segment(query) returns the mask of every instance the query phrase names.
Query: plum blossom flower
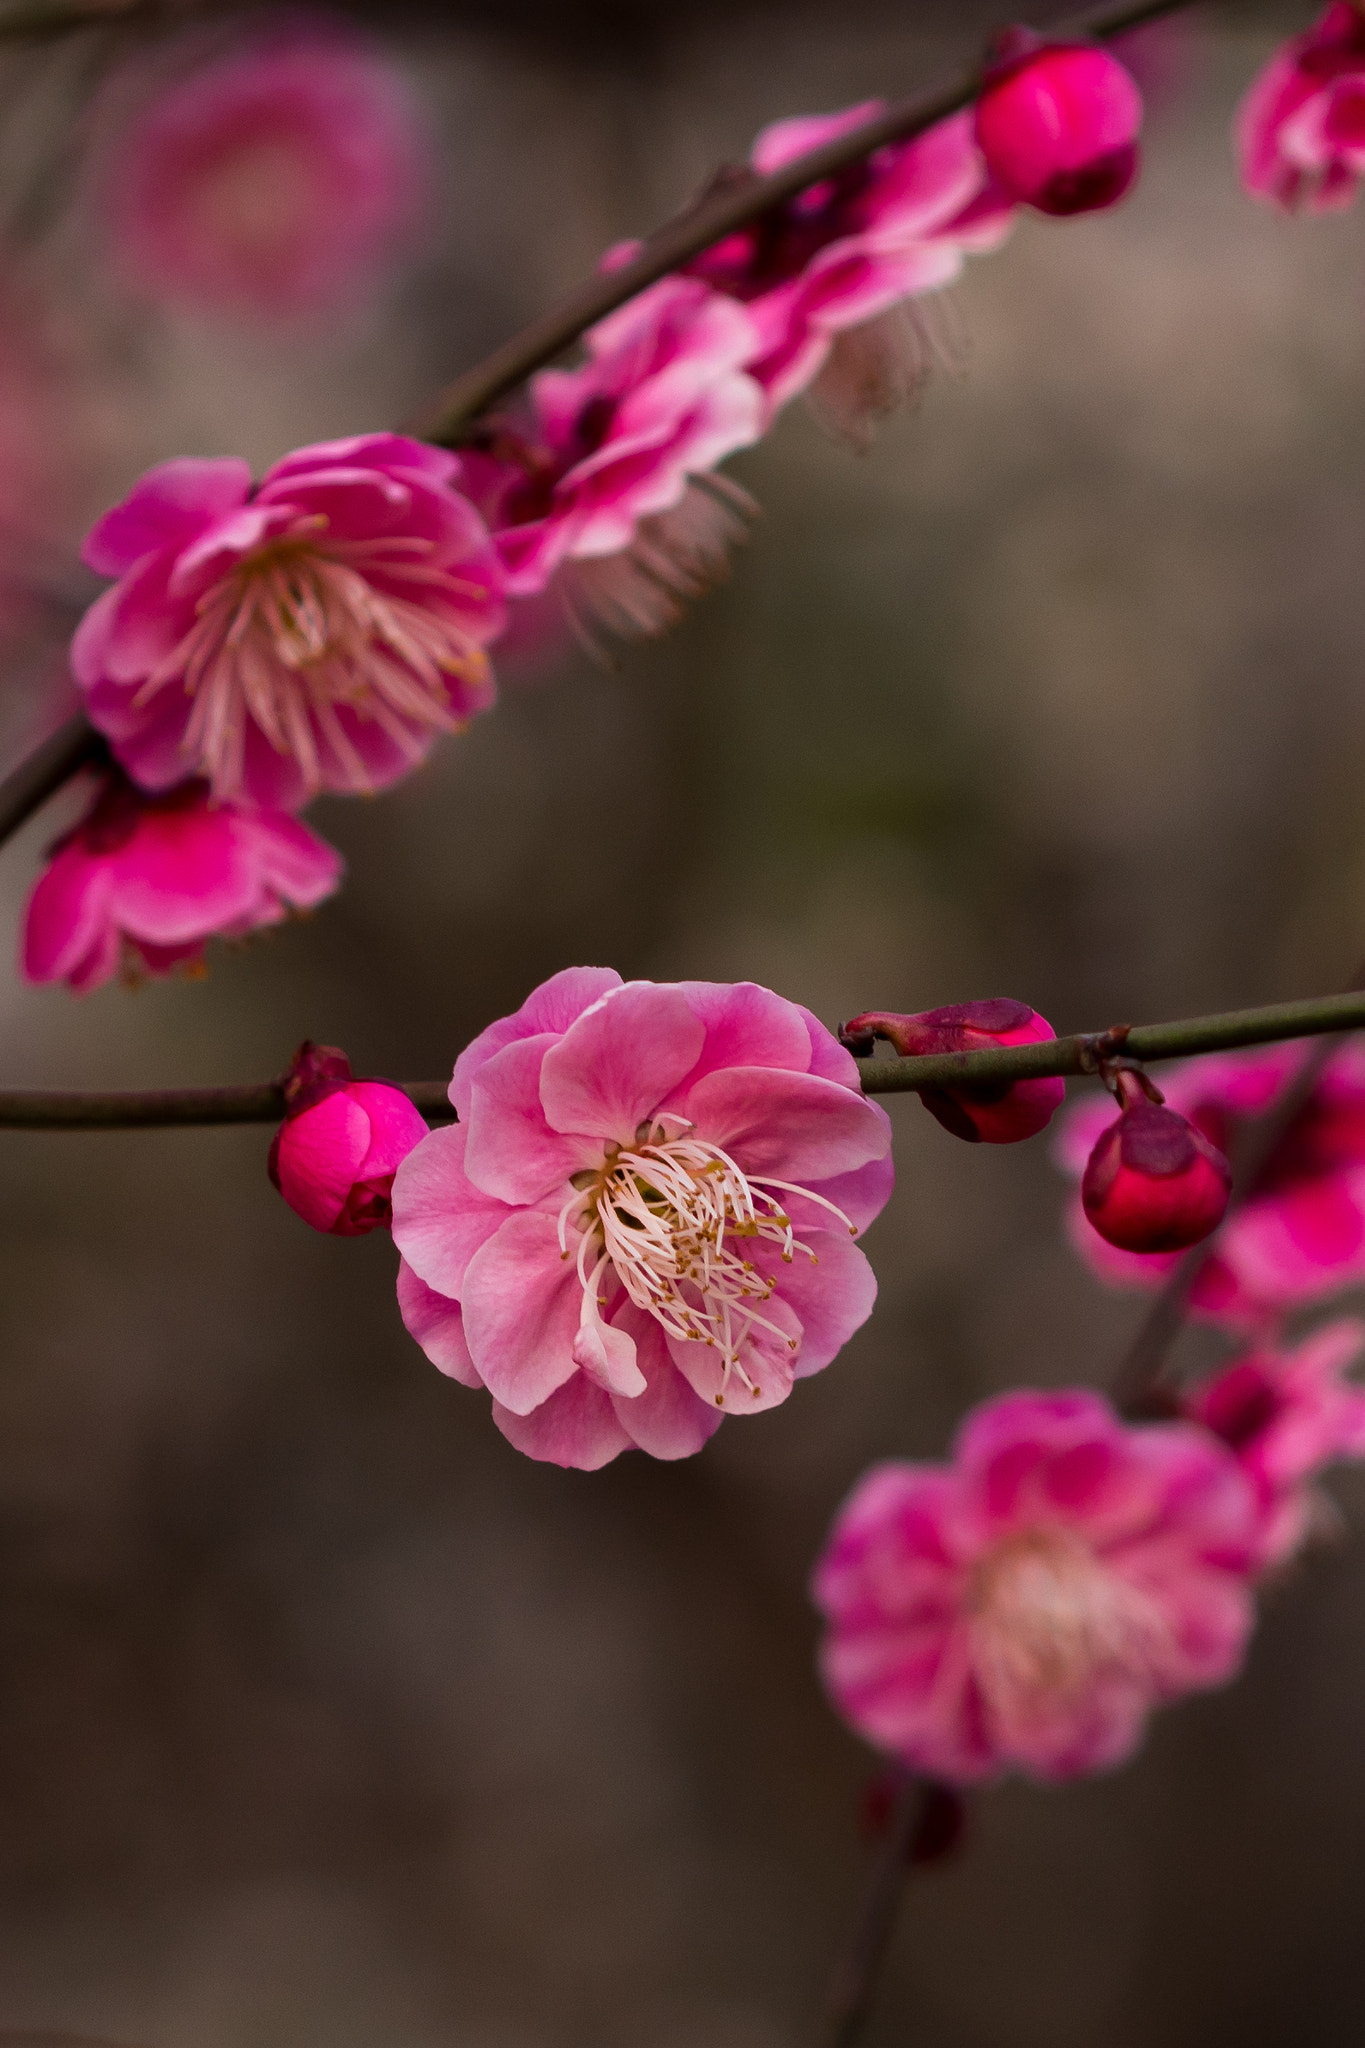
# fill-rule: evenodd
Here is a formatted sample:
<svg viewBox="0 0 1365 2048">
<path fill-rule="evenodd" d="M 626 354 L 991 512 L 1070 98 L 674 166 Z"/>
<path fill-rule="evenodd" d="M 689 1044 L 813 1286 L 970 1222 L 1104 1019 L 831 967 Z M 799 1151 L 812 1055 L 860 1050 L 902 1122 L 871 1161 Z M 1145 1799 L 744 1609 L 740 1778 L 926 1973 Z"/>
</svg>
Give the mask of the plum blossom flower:
<svg viewBox="0 0 1365 2048">
<path fill-rule="evenodd" d="M 813 1596 L 828 1625 L 821 1656 L 824 1680 L 838 1709 L 865 1738 L 918 1770 L 961 1783 L 1013 1769 L 1052 1781 L 1118 1765 L 1138 1746 L 1149 1710 L 1165 1700 L 1223 1683 L 1237 1672 L 1254 1619 L 1248 1580 L 1256 1521 L 1254 1491 L 1230 1452 L 1206 1432 L 1185 1423 L 1125 1427 L 1102 1397 L 1080 1391 L 1010 1393 L 983 1404 L 965 1420 L 948 1465 L 885 1463 L 868 1471 L 840 1510 L 814 1575 Z"/>
<path fill-rule="evenodd" d="M 1236 116 L 1235 135 L 1241 178 L 1249 193 L 1288 210 L 1331 211 L 1352 201 L 1365 168 L 1365 17 L 1347 0 L 1335 0 L 1308 30 L 1284 44 L 1249 88 Z"/>
<path fill-rule="evenodd" d="M 1334 1055 L 1319 1079 L 1306 1107 L 1213 1240 L 1187 1297 L 1195 1315 L 1238 1328 L 1263 1329 L 1291 1309 L 1320 1301 L 1365 1279 L 1365 1049 L 1355 1040 Z M 1168 1107 L 1186 1116 L 1217 1149 L 1226 1153 L 1239 1121 L 1268 1114 L 1307 1056 L 1310 1044 L 1302 1041 L 1240 1052 L 1204 1056 L 1163 1071 L 1162 1086 Z M 1169 1252 L 1129 1253 L 1107 1245 L 1086 1223 L 1078 1201 L 1069 1222 L 1074 1244 L 1099 1277 L 1118 1286 L 1157 1287 L 1181 1255 Z M 1112 1106 L 1103 1098 L 1078 1104 L 1063 1120 L 1054 1154 L 1062 1169 L 1080 1179 L 1094 1144 L 1112 1117 Z"/>
<path fill-rule="evenodd" d="M 467 1385 L 489 1387 L 496 1424 L 517 1447 L 535 1458 L 592 1470 L 634 1445 L 665 1459 L 695 1453 L 728 1413 L 758 1413 L 785 1400 L 795 1380 L 823 1369 L 872 1310 L 876 1280 L 853 1240 L 882 1209 L 893 1182 L 886 1114 L 862 1096 L 854 1061 L 805 1009 L 753 984 L 623 982 L 611 969 L 577 968 L 553 976 L 514 1015 L 491 1026 L 457 1060 L 450 1092 L 460 1123 L 426 1137 L 399 1167 L 393 1186 L 393 1235 L 405 1262 L 398 1292 L 405 1323 L 436 1365 Z"/>
<path fill-rule="evenodd" d="M 999 38 L 996 57 L 976 105 L 976 138 L 991 174 L 1009 195 L 1047 214 L 1065 216 L 1112 206 L 1129 190 L 1139 170 L 1138 138 L 1143 102 L 1132 76 L 1113 54 L 1094 44 L 1067 42 L 1044 43 L 1029 30 L 1015 28 Z"/>
<path fill-rule="evenodd" d="M 840 1040 L 857 1053 L 870 1049 L 876 1037 L 884 1037 L 902 1057 L 1040 1042 L 1056 1038 L 1050 1023 L 1028 1005 L 1012 999 L 999 998 L 942 1007 L 922 1014 L 864 1013 L 840 1027 Z M 1011 1083 L 923 1088 L 918 1092 L 921 1102 L 948 1131 L 970 1142 L 1011 1143 L 1035 1135 L 1045 1127 L 1065 1097 L 1065 1082 L 1057 1076 Z"/>
<path fill-rule="evenodd" d="M 360 1235 L 391 1224 L 391 1192 L 394 1174 L 401 1161 L 428 1132 L 428 1126 L 407 1095 L 387 1081 L 354 1078 L 349 1060 L 340 1049 L 306 1042 L 298 1050 L 285 1083 L 286 1116 L 270 1147 L 268 1175 L 291 1208 L 315 1229 L 340 1236 Z"/>
<path fill-rule="evenodd" d="M 1299 1548 L 1327 1507 L 1311 1481 L 1328 1463 L 1365 1457 L 1365 1388 L 1344 1378 L 1365 1347 L 1365 1323 L 1346 1317 L 1319 1328 L 1291 1349 L 1254 1348 L 1195 1389 L 1183 1404 L 1185 1413 L 1228 1445 L 1255 1487 L 1260 1511 L 1257 1557 L 1266 1566 L 1283 1563 Z"/>
<path fill-rule="evenodd" d="M 111 770 L 82 821 L 57 842 L 27 904 L 22 939 L 21 972 L 32 984 L 65 980 L 76 993 L 88 992 L 115 977 L 161 976 L 202 962 L 204 942 L 213 935 L 235 939 L 317 905 L 338 887 L 343 865 L 339 854 L 288 814 L 215 803 L 200 780 L 151 797 Z"/>
<path fill-rule="evenodd" d="M 803 390 L 836 430 L 865 443 L 876 420 L 914 391 L 937 349 L 935 327 L 908 304 L 953 282 L 962 269 L 964 254 L 998 247 L 1012 224 L 1013 204 L 992 186 L 973 135 L 972 116 L 964 112 L 906 143 L 891 144 L 801 193 L 707 250 L 688 265 L 688 272 L 743 303 L 759 331 L 759 346 L 747 367 L 765 393 L 768 419 Z M 829 115 L 793 117 L 771 125 L 758 135 L 750 159 L 754 172 L 767 174 L 885 110 L 875 99 Z"/>
<path fill-rule="evenodd" d="M 146 292 L 184 306 L 233 311 L 276 320 L 330 309 L 365 286 L 379 261 L 410 237 L 430 176 L 427 150 L 415 107 L 398 72 L 362 42 L 336 29 L 262 36 L 248 47 L 190 70 L 132 116 L 98 161 L 100 206 L 112 250 L 126 273 Z"/>
<path fill-rule="evenodd" d="M 478 514 L 453 487 L 457 458 L 397 435 L 377 434 L 304 447 L 273 466 L 254 490 L 247 464 L 237 459 L 178 459 L 155 466 L 93 529 L 82 551 L 88 566 L 119 579 L 89 609 L 72 642 L 72 667 L 91 718 L 135 781 L 154 791 L 202 774 L 218 798 L 293 809 L 322 789 L 358 792 L 384 788 L 420 763 L 440 731 L 457 731 L 493 698 L 485 647 L 504 622 L 498 569 Z"/>
<path fill-rule="evenodd" d="M 762 394 L 742 366 L 755 350 L 755 331 L 744 309 L 696 282 L 674 276 L 640 293 L 584 334 L 587 360 L 575 370 L 539 372 L 531 381 L 527 416 L 495 419 L 475 435 L 464 458 L 464 482 L 493 532 L 510 594 L 538 593 L 563 568 L 566 601 L 624 634 L 656 632 L 676 618 L 683 601 L 699 594 L 720 575 L 752 501 L 713 471 L 725 456 L 758 440 L 762 429 Z"/>
</svg>

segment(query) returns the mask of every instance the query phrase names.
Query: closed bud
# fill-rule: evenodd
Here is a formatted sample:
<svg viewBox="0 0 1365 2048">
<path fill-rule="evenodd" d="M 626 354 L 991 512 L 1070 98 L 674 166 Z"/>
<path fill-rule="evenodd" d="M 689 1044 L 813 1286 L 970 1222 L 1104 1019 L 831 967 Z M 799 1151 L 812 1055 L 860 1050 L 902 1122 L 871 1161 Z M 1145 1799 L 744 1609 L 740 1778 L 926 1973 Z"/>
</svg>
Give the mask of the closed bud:
<svg viewBox="0 0 1365 2048">
<path fill-rule="evenodd" d="M 1109 207 L 1124 195 L 1136 177 L 1139 161 L 1137 140 L 1142 118 L 1142 98 L 1129 72 L 1107 50 L 1085 43 L 1041 43 L 1028 30 L 1014 29 L 1001 38 L 976 109 L 976 137 L 991 175 L 1009 194 L 1047 214 L 1062 216 Z"/>
<path fill-rule="evenodd" d="M 885 1038 L 901 1056 L 973 1051 L 1055 1038 L 1051 1025 L 1026 1003 L 1000 998 L 948 1006 L 920 1014 L 864 1013 L 841 1027 L 840 1037 L 854 1052 L 869 1052 L 876 1037 Z M 921 1102 L 947 1130 L 969 1142 L 1011 1143 L 1034 1135 L 1045 1127 L 1065 1097 L 1065 1083 L 1058 1076 L 1023 1081 L 928 1087 L 919 1091 Z"/>
<path fill-rule="evenodd" d="M 1228 1206 L 1232 1176 L 1226 1157 L 1187 1119 L 1146 1094 L 1137 1075 L 1123 1071 L 1118 1078 L 1121 1114 L 1103 1133 L 1091 1153 L 1082 1181 L 1082 1202 L 1087 1219 L 1106 1241 L 1124 1250 L 1145 1253 L 1181 1250 L 1202 1241 L 1220 1224 Z"/>
<path fill-rule="evenodd" d="M 348 1057 L 337 1048 L 318 1046 L 307 1040 L 299 1049 L 284 1084 L 286 1115 L 269 1151 L 268 1170 L 273 1183 L 293 1210 L 317 1230 L 345 1237 L 392 1225 L 391 1190 L 397 1167 L 429 1130 L 406 1093 L 386 1081 L 354 1079 Z"/>
</svg>

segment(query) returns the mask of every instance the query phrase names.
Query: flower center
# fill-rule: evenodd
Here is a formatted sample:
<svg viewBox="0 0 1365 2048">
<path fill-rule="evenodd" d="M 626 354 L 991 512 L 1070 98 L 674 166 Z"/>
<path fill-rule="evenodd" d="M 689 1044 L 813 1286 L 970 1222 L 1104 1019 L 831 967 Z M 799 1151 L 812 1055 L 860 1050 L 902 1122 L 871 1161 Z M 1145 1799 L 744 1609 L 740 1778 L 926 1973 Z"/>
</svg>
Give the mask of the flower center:
<svg viewBox="0 0 1365 2048">
<path fill-rule="evenodd" d="M 1147 1596 L 1108 1567 L 1080 1540 L 1061 1530 L 1033 1529 L 1008 1536 L 979 1559 L 969 1582 L 967 1600 L 978 1679 L 987 1703 L 1000 1717 L 1018 1724 L 1035 1724 L 1076 1705 L 1095 1682 L 1107 1676 L 1140 1677 L 1160 1668 L 1170 1651 L 1170 1633 L 1162 1614 Z"/>
<path fill-rule="evenodd" d="M 578 1249 L 578 1274 L 585 1291 L 585 1317 L 604 1304 L 597 1291 L 605 1267 L 613 1268 L 631 1301 L 654 1316 L 668 1336 L 717 1348 L 722 1353 L 722 1382 L 715 1403 L 723 1407 L 732 1376 L 757 1399 L 762 1391 L 740 1358 L 750 1334 L 764 1331 L 795 1352 L 798 1341 L 764 1310 L 777 1291 L 777 1279 L 763 1273 L 746 1254 L 760 1240 L 780 1247 L 781 1260 L 789 1265 L 798 1253 L 817 1263 L 815 1253 L 797 1237 L 779 1195 L 802 1194 L 854 1231 L 848 1217 L 832 1203 L 804 1188 L 766 1176 L 748 1176 L 723 1149 L 695 1135 L 685 1119 L 664 1113 L 639 1128 L 633 1146 L 611 1148 L 601 1169 L 574 1176 L 575 1190 L 559 1216 L 560 1243 L 567 1258 L 570 1221 L 583 1232 Z"/>
<path fill-rule="evenodd" d="M 247 725 L 254 721 L 277 752 L 296 758 L 311 796 L 327 782 L 360 791 L 371 787 L 369 773 L 341 710 L 372 720 L 416 763 L 431 729 L 459 730 L 446 678 L 457 675 L 477 684 L 486 672 L 486 658 L 458 616 L 481 588 L 429 559 L 432 544 L 417 536 L 357 541 L 323 536 L 321 515 L 300 520 L 293 531 L 245 557 L 197 600 L 195 621 L 170 655 L 151 673 L 138 695 L 139 706 L 177 680 L 195 701 L 182 744 L 222 797 L 241 794 Z M 319 742 L 329 747 L 333 764 L 324 778 Z M 377 572 L 388 587 L 381 591 L 368 578 Z"/>
</svg>

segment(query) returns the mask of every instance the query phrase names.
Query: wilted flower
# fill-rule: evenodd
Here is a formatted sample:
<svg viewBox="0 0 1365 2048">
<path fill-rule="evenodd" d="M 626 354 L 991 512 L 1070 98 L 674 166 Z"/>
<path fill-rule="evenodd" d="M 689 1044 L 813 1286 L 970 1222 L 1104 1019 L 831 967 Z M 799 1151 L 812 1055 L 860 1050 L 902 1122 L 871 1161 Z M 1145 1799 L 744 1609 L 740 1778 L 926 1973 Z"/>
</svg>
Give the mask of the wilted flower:
<svg viewBox="0 0 1365 2048">
<path fill-rule="evenodd" d="M 1250 193 L 1290 210 L 1328 211 L 1350 204 L 1365 168 L 1365 16 L 1346 0 L 1336 0 L 1309 30 L 1287 41 L 1253 83 L 1238 110 L 1235 131 L 1241 177 Z"/>
<path fill-rule="evenodd" d="M 756 1413 L 786 1399 L 794 1380 L 824 1368 L 872 1310 L 876 1281 L 852 1239 L 881 1211 L 893 1181 L 887 1117 L 862 1096 L 853 1060 L 806 1010 L 756 985 L 622 983 L 612 970 L 581 968 L 555 975 L 513 1016 L 490 1026 L 458 1059 L 450 1092 L 461 1122 L 426 1138 L 400 1167 L 393 1189 L 394 1237 L 407 1265 L 398 1294 L 407 1326 L 442 1370 L 493 1392 L 495 1422 L 520 1450 L 556 1463 L 593 1469 L 634 1444 L 661 1458 L 696 1452 L 726 1413 Z"/>
<path fill-rule="evenodd" d="M 584 335 L 589 360 L 574 370 L 541 372 L 531 380 L 527 416 L 494 420 L 475 433 L 464 459 L 464 481 L 493 531 L 510 592 L 521 597 L 542 590 L 560 569 L 569 605 L 625 634 L 656 632 L 677 618 L 681 605 L 717 579 L 752 507 L 745 493 L 712 473 L 724 456 L 759 439 L 762 427 L 762 394 L 742 366 L 755 350 L 755 330 L 743 309 L 696 282 L 674 277 L 635 296 Z"/>
<path fill-rule="evenodd" d="M 1133 78 L 1115 56 L 1095 44 L 1063 42 L 1044 43 L 1028 30 L 1015 28 L 1001 37 L 975 112 L 975 135 L 991 174 L 1010 196 L 1048 214 L 1064 216 L 1111 206 L 1127 192 L 1137 175 L 1142 99 Z"/>
<path fill-rule="evenodd" d="M 1229 1445 L 1256 1488 L 1261 1513 L 1257 1556 L 1266 1565 L 1281 1563 L 1300 1547 L 1324 1501 L 1311 1483 L 1325 1466 L 1341 1460 L 1365 1458 L 1365 1389 L 1343 1377 L 1365 1348 L 1365 1323 L 1347 1317 L 1316 1330 L 1291 1349 L 1260 1348 L 1243 1355 L 1194 1390 L 1184 1403 L 1185 1413 Z"/>
<path fill-rule="evenodd" d="M 316 1230 L 343 1236 L 360 1235 L 391 1224 L 391 1191 L 395 1169 L 429 1130 L 425 1121 L 404 1091 L 384 1081 L 355 1079 L 347 1056 L 336 1047 L 317 1046 L 310 1041 L 299 1048 L 285 1084 L 286 1116 L 272 1143 L 268 1159 L 268 1175 L 291 1208 Z"/>
<path fill-rule="evenodd" d="M 365 45 L 339 31 L 275 34 L 190 71 L 134 114 L 97 160 L 100 206 L 116 260 L 141 288 L 180 304 L 276 319 L 328 309 L 365 286 L 375 265 L 412 231 L 429 178 L 428 154 L 415 107 L 397 71 Z"/>
<path fill-rule="evenodd" d="M 118 973 L 161 975 L 202 960 L 204 941 L 213 936 L 236 938 L 316 905 L 336 890 L 342 870 L 341 856 L 288 814 L 213 802 L 204 783 L 195 780 L 161 795 L 148 796 L 115 770 L 102 776 L 98 794 L 83 820 L 57 843 L 29 899 L 23 930 L 21 968 L 29 982 L 65 981 L 80 994 L 100 986 Z"/>
<path fill-rule="evenodd" d="M 1144 1078 L 1126 1070 L 1117 1076 L 1121 1114 L 1099 1137 L 1086 1164 L 1081 1185 L 1082 1207 L 1087 1220 L 1108 1243 L 1130 1252 L 1149 1253 L 1184 1249 L 1203 1240 L 1217 1228 L 1227 1209 L 1233 1179 L 1226 1159 L 1195 1124 L 1162 1103 L 1160 1095 Z"/>
<path fill-rule="evenodd" d="M 962 1783 L 1013 1768 L 1049 1780 L 1115 1766 L 1132 1753 L 1155 1704 L 1226 1681 L 1239 1667 L 1254 1618 L 1248 1576 L 1257 1513 L 1252 1488 L 1231 1453 L 1204 1431 L 1184 1423 L 1124 1427 L 1104 1400 L 1086 1391 L 1010 1393 L 981 1405 L 962 1425 L 950 1465 L 883 1464 L 870 1470 L 841 1509 L 814 1575 L 814 1597 L 829 1626 L 821 1655 L 825 1681 L 838 1708 L 864 1737 L 919 1770 Z"/>
<path fill-rule="evenodd" d="M 1365 1051 L 1354 1042 L 1332 1057 L 1307 1104 L 1220 1230 L 1191 1287 L 1188 1301 L 1195 1314 L 1240 1326 L 1258 1327 L 1292 1307 L 1319 1301 L 1365 1278 Z M 1309 1052 L 1303 1041 L 1248 1051 L 1205 1056 L 1162 1071 L 1162 1085 L 1168 1107 L 1188 1117 L 1217 1149 L 1226 1152 L 1241 1121 L 1270 1114 Z M 1158 1286 L 1179 1254 L 1121 1252 L 1104 1243 L 1085 1221 L 1078 1201 L 1071 1221 L 1074 1243 L 1101 1277 L 1117 1284 Z M 1057 1162 L 1079 1179 L 1092 1148 L 1114 1112 L 1104 1098 L 1077 1105 L 1064 1119 L 1056 1147 Z"/>
<path fill-rule="evenodd" d="M 72 642 L 72 666 L 92 719 L 136 782 L 160 790 L 194 774 L 204 774 L 218 797 L 291 809 L 323 789 L 357 792 L 383 788 L 419 764 L 439 731 L 456 731 L 493 700 L 493 686 L 484 649 L 504 621 L 498 569 L 478 514 L 453 487 L 457 458 L 397 435 L 379 434 L 304 447 L 273 466 L 253 491 L 248 465 L 238 459 L 178 459 L 156 466 L 94 527 L 83 549 L 88 566 L 119 579 L 88 611 Z"/>
<path fill-rule="evenodd" d="M 947 1006 L 925 1013 L 910 1014 L 867 1012 L 841 1026 L 840 1037 L 854 1052 L 870 1048 L 875 1037 L 885 1038 L 902 1057 L 975 1050 L 1055 1039 L 1052 1026 L 1026 1003 L 1002 998 Z M 1011 1143 L 1041 1132 L 1065 1098 L 1065 1082 L 1058 1076 L 1016 1082 L 928 1087 L 918 1091 L 921 1102 L 948 1131 L 971 1142 Z"/>
</svg>

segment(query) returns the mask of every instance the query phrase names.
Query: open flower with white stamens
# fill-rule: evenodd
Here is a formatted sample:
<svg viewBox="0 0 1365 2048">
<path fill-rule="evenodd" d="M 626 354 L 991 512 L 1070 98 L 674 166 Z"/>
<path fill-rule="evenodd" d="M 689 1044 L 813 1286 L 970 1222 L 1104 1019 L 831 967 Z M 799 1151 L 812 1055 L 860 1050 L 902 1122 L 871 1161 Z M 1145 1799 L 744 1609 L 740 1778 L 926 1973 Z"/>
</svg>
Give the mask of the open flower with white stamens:
<svg viewBox="0 0 1365 2048">
<path fill-rule="evenodd" d="M 441 731 L 458 731 L 494 698 L 485 648 L 504 623 L 500 572 L 479 515 L 452 486 L 459 459 L 401 436 L 380 434 L 306 447 L 277 463 L 253 490 L 248 465 L 236 459 L 174 460 L 154 467 L 92 531 L 83 552 L 89 566 L 119 579 L 90 609 L 72 641 L 72 666 L 92 719 L 136 782 L 155 791 L 202 774 L 218 798 L 290 809 L 322 791 L 368 792 L 389 785 L 420 763 Z"/>
<path fill-rule="evenodd" d="M 633 1446 L 670 1459 L 696 1452 L 727 1413 L 755 1413 L 784 1401 L 795 1380 L 824 1368 L 872 1310 L 876 1281 L 854 1239 L 883 1207 L 893 1182 L 886 1114 L 862 1096 L 855 1062 L 805 1009 L 755 985 L 623 983 L 610 969 L 571 969 L 547 981 L 514 1016 L 489 1027 L 459 1058 L 449 1094 L 461 1121 L 424 1139 L 400 1166 L 393 1187 L 394 1236 L 405 1261 L 398 1292 L 407 1326 L 441 1370 L 492 1392 L 497 1426 L 530 1456 L 591 1469 Z"/>
</svg>

